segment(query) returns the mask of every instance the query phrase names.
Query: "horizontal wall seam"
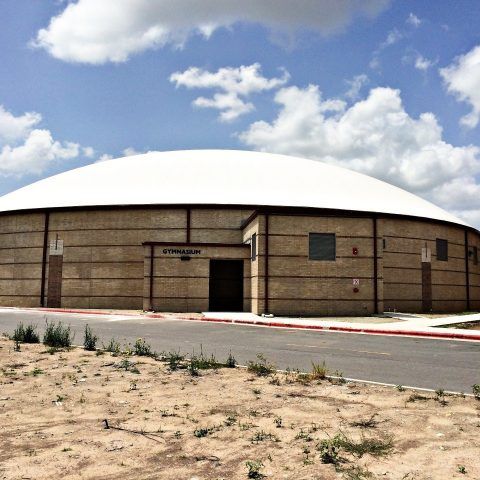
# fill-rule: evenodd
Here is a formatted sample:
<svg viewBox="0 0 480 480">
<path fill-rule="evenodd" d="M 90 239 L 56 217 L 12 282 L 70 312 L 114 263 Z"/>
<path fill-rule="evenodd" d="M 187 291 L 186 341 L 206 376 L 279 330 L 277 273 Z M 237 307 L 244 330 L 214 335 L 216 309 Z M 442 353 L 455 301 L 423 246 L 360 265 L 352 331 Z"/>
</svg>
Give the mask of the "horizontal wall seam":
<svg viewBox="0 0 480 480">
<path fill-rule="evenodd" d="M 62 280 L 77 281 L 81 281 L 83 282 L 99 280 L 106 281 L 104 280 L 113 281 L 143 281 L 144 278 L 149 278 L 147 277 L 89 277 L 85 278 L 73 277 L 62 277 Z"/>
<path fill-rule="evenodd" d="M 313 260 L 309 259 L 308 254 L 300 255 L 278 254 L 269 254 L 269 258 L 275 257 L 278 258 L 301 258 L 306 259 L 312 262 L 320 263 L 324 262 L 325 263 L 334 263 L 336 260 Z M 350 255 L 337 255 L 335 259 L 368 259 L 372 260 L 374 256 Z M 265 254 L 257 254 L 257 257 L 265 257 Z"/>
<path fill-rule="evenodd" d="M 391 254 L 410 255 L 415 255 L 419 257 L 421 257 L 421 252 L 411 252 L 397 251 L 383 250 L 384 255 L 385 254 Z M 449 255 L 448 257 L 449 261 L 451 259 L 465 260 L 465 256 L 457 256 Z M 435 258 L 433 258 L 433 260 L 440 261 L 442 261 Z"/>
<path fill-rule="evenodd" d="M 142 295 L 114 295 L 116 294 L 110 295 L 71 295 L 73 294 L 63 295 L 62 293 L 62 299 L 69 298 L 87 298 L 85 299 L 92 298 L 133 298 L 142 299 Z"/>
<path fill-rule="evenodd" d="M 67 264 L 71 265 L 80 264 L 89 264 L 93 265 L 100 264 L 140 264 L 144 265 L 144 261 L 138 261 L 134 260 L 130 261 L 129 260 L 121 261 L 123 260 L 111 261 L 95 261 L 91 260 L 81 261 L 76 261 L 64 260 L 64 265 Z"/>
<path fill-rule="evenodd" d="M 43 247 L 42 245 L 38 246 L 32 245 L 34 246 L 24 246 L 0 247 L 0 250 L 13 250 L 30 249 L 42 249 Z"/>
<path fill-rule="evenodd" d="M 386 269 L 410 270 L 416 270 L 421 271 L 421 267 L 412 267 L 394 266 L 384 265 L 383 268 Z M 465 273 L 465 270 L 461 270 L 441 269 L 436 269 L 432 268 L 432 272 L 437 272 L 444 273 L 442 272 L 461 273 Z"/>
<path fill-rule="evenodd" d="M 394 282 L 384 281 L 385 286 L 386 285 L 405 285 L 420 286 L 423 284 L 420 282 Z M 465 283 L 461 284 L 457 284 L 437 283 L 431 283 L 432 287 L 436 286 L 437 287 L 443 287 L 441 286 L 448 287 L 465 287 Z"/>
<path fill-rule="evenodd" d="M 4 232 L 0 232 L 0 235 L 14 235 L 36 233 L 43 233 L 43 229 L 41 230 L 23 231 L 18 231 Z"/>
<path fill-rule="evenodd" d="M 38 297 L 38 296 L 40 292 L 36 292 L 38 293 L 26 294 L 16 294 L 0 295 L 0 298 L 19 297 Z"/>
<path fill-rule="evenodd" d="M 385 301 L 383 302 L 395 302 L 399 303 L 407 301 L 410 302 L 414 302 L 412 301 L 418 302 L 422 302 L 422 298 L 416 299 L 408 299 L 398 298 L 392 299 L 388 298 L 383 300 Z M 466 298 L 458 299 L 445 299 L 441 298 L 443 299 L 432 299 L 432 302 L 466 302 Z"/>
<path fill-rule="evenodd" d="M 304 275 L 306 276 L 298 275 L 269 275 L 269 278 L 283 278 L 304 279 L 302 278 L 309 279 L 343 279 L 350 280 L 354 279 L 373 280 L 375 277 L 358 276 L 354 275 L 348 276 L 316 276 Z M 264 275 L 252 275 L 247 278 L 264 278 Z M 384 277 L 377 277 L 378 279 L 382 279 Z"/>
<path fill-rule="evenodd" d="M 0 262 L 0 265 L 40 265 L 43 263 L 41 262 Z"/>
<path fill-rule="evenodd" d="M 347 239 L 361 239 L 372 240 L 373 238 L 372 236 L 368 236 L 358 235 L 359 236 L 351 235 L 339 235 L 332 231 L 326 231 L 326 230 L 322 232 L 312 231 L 306 234 L 284 233 L 273 233 L 268 236 L 275 237 L 286 237 L 303 238 L 308 239 L 310 233 L 335 233 L 336 238 Z M 266 235 L 263 233 L 257 233 L 257 236 L 261 237 Z"/>
<path fill-rule="evenodd" d="M 301 298 L 295 297 L 291 298 L 285 297 L 274 297 L 270 296 L 269 299 L 271 301 L 300 301 L 309 302 L 320 301 L 333 302 L 337 301 L 348 302 L 360 302 L 364 303 L 367 302 L 372 304 L 375 302 L 370 298 L 360 298 L 362 297 L 356 298 Z M 258 300 L 263 300 L 263 298 L 258 298 Z"/>
<path fill-rule="evenodd" d="M 440 238 L 442 237 L 430 238 L 426 238 L 412 237 L 406 236 L 392 235 L 388 235 L 384 234 L 383 237 L 387 238 L 400 239 L 425 241 L 434 243 L 436 242 L 436 238 Z M 459 243 L 448 240 L 448 244 L 455 245 L 463 247 L 464 245 L 463 243 Z"/>
</svg>

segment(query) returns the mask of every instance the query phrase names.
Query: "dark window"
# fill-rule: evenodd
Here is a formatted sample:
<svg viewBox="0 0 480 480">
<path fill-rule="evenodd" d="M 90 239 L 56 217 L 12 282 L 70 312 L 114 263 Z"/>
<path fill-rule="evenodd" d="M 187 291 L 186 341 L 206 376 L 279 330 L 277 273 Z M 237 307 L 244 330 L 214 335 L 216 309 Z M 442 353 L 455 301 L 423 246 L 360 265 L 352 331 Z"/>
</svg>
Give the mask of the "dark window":
<svg viewBox="0 0 480 480">
<path fill-rule="evenodd" d="M 251 243 L 251 260 L 254 261 L 256 260 L 257 252 L 257 234 L 255 233 L 252 234 Z"/>
<path fill-rule="evenodd" d="M 436 254 L 437 260 L 442 261 L 447 261 L 448 259 L 448 241 L 444 239 L 438 239 L 437 237 L 436 242 Z"/>
<path fill-rule="evenodd" d="M 473 262 L 476 266 L 478 263 L 478 249 L 475 245 L 473 248 Z"/>
<path fill-rule="evenodd" d="M 336 239 L 335 234 L 331 233 L 309 233 L 309 259 L 314 260 L 335 261 L 336 257 Z"/>
<path fill-rule="evenodd" d="M 386 249 L 386 240 L 387 239 L 383 238 L 383 249 Z"/>
</svg>

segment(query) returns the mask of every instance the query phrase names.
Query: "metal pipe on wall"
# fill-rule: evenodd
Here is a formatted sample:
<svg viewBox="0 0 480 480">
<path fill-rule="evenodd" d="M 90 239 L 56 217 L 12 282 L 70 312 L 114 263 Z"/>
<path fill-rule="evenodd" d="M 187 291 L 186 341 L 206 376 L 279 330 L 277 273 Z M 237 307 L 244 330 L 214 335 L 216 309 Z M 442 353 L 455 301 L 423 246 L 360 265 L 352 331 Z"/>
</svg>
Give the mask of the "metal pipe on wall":
<svg viewBox="0 0 480 480">
<path fill-rule="evenodd" d="M 43 245 L 42 258 L 41 281 L 40 301 L 41 307 L 45 307 L 45 293 L 46 271 L 46 265 L 48 244 L 49 228 L 49 218 L 50 214 L 47 210 L 45 213 L 44 226 L 44 232 Z"/>
<path fill-rule="evenodd" d="M 265 264 L 264 262 L 265 268 L 265 273 L 264 277 L 265 283 L 264 287 L 265 293 L 265 313 L 269 313 L 269 215 L 268 212 L 265 216 Z"/>
</svg>

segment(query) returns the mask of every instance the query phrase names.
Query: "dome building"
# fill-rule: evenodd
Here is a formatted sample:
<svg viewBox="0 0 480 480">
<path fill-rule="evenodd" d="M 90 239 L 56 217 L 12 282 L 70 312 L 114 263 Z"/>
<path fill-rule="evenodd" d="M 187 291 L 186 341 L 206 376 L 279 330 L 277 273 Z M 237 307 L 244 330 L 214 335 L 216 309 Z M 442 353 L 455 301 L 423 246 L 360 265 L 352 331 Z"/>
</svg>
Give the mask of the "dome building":
<svg viewBox="0 0 480 480">
<path fill-rule="evenodd" d="M 411 312 L 455 312 L 480 308 L 480 268 L 478 264 L 479 232 L 461 220 L 421 198 L 379 180 L 349 170 L 311 160 L 257 152 L 218 150 L 153 152 L 96 163 L 47 178 L 0 197 L 0 305 L 30 307 L 104 308 L 191 312 L 198 311 L 241 311 L 282 315 L 361 315 L 393 310 Z"/>
</svg>

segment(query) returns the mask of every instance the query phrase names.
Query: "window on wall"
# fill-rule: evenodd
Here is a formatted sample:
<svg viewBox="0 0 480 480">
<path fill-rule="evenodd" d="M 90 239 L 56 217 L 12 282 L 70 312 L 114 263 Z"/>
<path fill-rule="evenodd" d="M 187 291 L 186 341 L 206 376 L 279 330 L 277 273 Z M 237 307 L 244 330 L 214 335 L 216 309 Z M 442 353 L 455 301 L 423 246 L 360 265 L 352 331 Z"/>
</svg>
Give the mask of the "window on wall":
<svg viewBox="0 0 480 480">
<path fill-rule="evenodd" d="M 335 234 L 331 233 L 309 233 L 309 259 L 312 260 L 335 261 L 336 257 L 336 238 Z"/>
<path fill-rule="evenodd" d="M 436 254 L 437 260 L 442 261 L 447 261 L 448 259 L 448 241 L 444 239 L 441 239 L 437 238 L 436 241 Z"/>
<path fill-rule="evenodd" d="M 478 263 L 478 249 L 475 245 L 473 248 L 473 262 L 476 266 Z"/>
<path fill-rule="evenodd" d="M 256 260 L 257 252 L 257 234 L 255 233 L 252 234 L 251 243 L 251 260 L 254 261 Z"/>
</svg>

